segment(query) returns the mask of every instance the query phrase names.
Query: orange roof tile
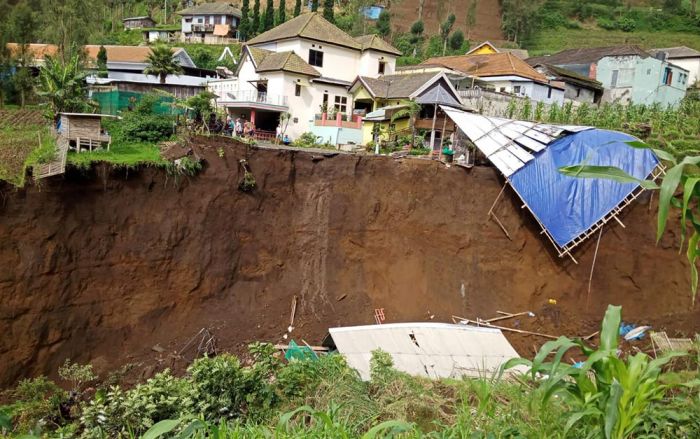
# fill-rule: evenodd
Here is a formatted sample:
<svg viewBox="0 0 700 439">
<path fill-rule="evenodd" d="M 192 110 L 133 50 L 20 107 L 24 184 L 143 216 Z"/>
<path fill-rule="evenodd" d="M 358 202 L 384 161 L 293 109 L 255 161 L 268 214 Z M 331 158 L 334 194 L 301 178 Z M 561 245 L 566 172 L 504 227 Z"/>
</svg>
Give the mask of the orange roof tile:
<svg viewBox="0 0 700 439">
<path fill-rule="evenodd" d="M 510 53 L 496 53 L 492 54 L 451 56 L 430 58 L 421 64 L 425 65 L 437 65 L 442 66 L 478 77 L 515 75 L 541 82 L 547 82 L 547 78 L 538 72 L 525 62 L 519 58 Z"/>
<path fill-rule="evenodd" d="M 58 53 L 58 46 L 51 44 L 45 44 L 33 43 L 29 44 L 29 48 L 32 53 L 32 56 L 36 59 L 44 59 L 45 55 L 54 56 Z M 17 53 L 20 45 L 17 43 L 7 43 L 6 47 L 7 47 L 12 54 Z"/>
</svg>

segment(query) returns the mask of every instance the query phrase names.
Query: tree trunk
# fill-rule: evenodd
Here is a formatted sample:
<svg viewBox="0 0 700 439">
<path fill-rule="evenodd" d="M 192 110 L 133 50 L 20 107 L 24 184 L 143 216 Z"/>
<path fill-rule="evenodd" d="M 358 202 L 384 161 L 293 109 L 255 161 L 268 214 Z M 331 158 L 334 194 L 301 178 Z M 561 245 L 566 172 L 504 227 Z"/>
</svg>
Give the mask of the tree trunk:
<svg viewBox="0 0 700 439">
<path fill-rule="evenodd" d="M 166 75 L 162 74 L 160 76 L 160 83 L 162 84 L 166 84 Z"/>
<path fill-rule="evenodd" d="M 25 91 L 26 90 L 22 89 L 20 91 L 20 108 L 24 109 L 25 105 Z"/>
<path fill-rule="evenodd" d="M 424 1 L 425 0 L 419 0 L 419 4 L 418 19 L 419 21 L 422 20 L 423 15 Z"/>
</svg>

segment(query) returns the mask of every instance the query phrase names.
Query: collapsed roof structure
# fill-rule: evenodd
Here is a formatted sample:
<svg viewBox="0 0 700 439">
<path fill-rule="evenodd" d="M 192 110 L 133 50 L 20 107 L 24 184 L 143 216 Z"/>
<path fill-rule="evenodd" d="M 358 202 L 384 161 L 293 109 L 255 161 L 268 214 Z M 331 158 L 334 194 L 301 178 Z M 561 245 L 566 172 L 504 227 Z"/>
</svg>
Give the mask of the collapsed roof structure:
<svg viewBox="0 0 700 439">
<path fill-rule="evenodd" d="M 454 121 L 470 140 L 496 167 L 506 179 L 505 187 L 509 184 L 533 215 L 561 257 L 568 254 L 574 261 L 571 251 L 610 221 L 615 220 L 621 223 L 618 217 L 621 211 L 643 192 L 643 188 L 637 183 L 623 183 L 607 179 L 590 179 L 569 177 L 558 171 L 561 167 L 581 164 L 615 167 L 642 181 L 650 176 L 656 178 L 661 172 L 658 159 L 651 150 L 632 147 L 627 142 L 639 140 L 627 134 L 581 126 L 561 126 L 483 116 L 448 107 L 442 107 L 447 115 Z"/>
<path fill-rule="evenodd" d="M 334 346 L 346 359 L 349 365 L 358 371 L 362 379 L 370 380 L 370 361 L 373 351 L 380 349 L 391 355 L 396 369 L 413 375 L 434 378 L 489 377 L 499 373 L 502 365 L 510 359 L 520 357 L 499 329 L 453 324 L 420 322 L 422 323 L 398 323 L 362 326 L 330 328 L 329 332 Z M 509 370 L 522 372 L 525 370 L 517 367 Z"/>
</svg>

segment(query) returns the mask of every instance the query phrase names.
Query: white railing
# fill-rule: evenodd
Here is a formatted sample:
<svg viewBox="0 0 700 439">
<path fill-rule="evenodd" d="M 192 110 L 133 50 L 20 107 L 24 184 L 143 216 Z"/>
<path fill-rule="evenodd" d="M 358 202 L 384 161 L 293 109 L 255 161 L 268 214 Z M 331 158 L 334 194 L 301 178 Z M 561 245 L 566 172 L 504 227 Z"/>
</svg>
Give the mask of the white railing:
<svg viewBox="0 0 700 439">
<path fill-rule="evenodd" d="M 279 95 L 272 95 L 265 92 L 261 92 L 253 90 L 248 90 L 244 91 L 232 91 L 224 93 L 221 99 L 221 103 L 232 102 L 251 102 L 286 107 L 288 106 L 288 101 L 287 96 Z"/>
</svg>

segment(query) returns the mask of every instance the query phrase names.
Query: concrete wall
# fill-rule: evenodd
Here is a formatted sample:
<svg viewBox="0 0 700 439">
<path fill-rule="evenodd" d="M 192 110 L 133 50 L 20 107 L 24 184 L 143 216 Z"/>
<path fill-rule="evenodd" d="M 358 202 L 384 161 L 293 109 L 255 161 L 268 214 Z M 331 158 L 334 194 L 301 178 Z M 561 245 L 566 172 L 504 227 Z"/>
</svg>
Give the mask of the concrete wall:
<svg viewBox="0 0 700 439">
<path fill-rule="evenodd" d="M 669 60 L 671 63 L 684 69 L 689 71 L 689 76 L 688 85 L 692 86 L 696 84 L 700 78 L 700 57 L 696 58 L 674 59 Z M 700 86 L 700 84 L 696 85 Z"/>
<path fill-rule="evenodd" d="M 565 100 L 570 100 L 577 101 L 583 103 L 593 104 L 595 100 L 595 91 L 591 89 L 580 87 L 567 83 L 566 82 L 564 96 Z"/>
<path fill-rule="evenodd" d="M 386 75 L 395 72 L 396 57 L 392 55 L 371 51 L 360 52 L 349 48 L 300 39 L 296 39 L 255 45 L 256 47 L 277 52 L 293 51 L 308 63 L 310 50 L 316 50 L 324 53 L 323 67 L 313 66 L 325 77 L 352 82 L 359 75 L 374 77 L 378 77 L 378 65 L 380 58 L 387 62 Z"/>
<path fill-rule="evenodd" d="M 519 97 L 528 98 L 536 102 L 543 102 L 547 104 L 555 103 L 562 105 L 564 101 L 564 90 L 552 87 L 519 77 L 511 76 L 503 77 L 481 78 L 480 79 L 488 82 L 498 93 L 507 93 L 515 95 Z M 551 93 L 548 91 L 551 87 Z"/>
<path fill-rule="evenodd" d="M 308 131 L 312 132 L 318 137 L 323 138 L 323 141 L 334 145 L 354 144 L 359 145 L 363 143 L 363 130 L 359 129 L 336 127 L 316 126 L 312 121 L 308 127 Z"/>
<path fill-rule="evenodd" d="M 619 57 L 606 57 L 600 60 L 597 65 L 597 80 L 601 82 L 606 90 L 603 96 L 603 102 L 614 102 L 650 105 L 655 104 L 660 104 L 664 106 L 676 106 L 684 96 L 687 88 L 687 82 L 682 84 L 681 77 L 685 71 L 675 66 L 652 57 L 644 58 L 637 56 L 621 56 Z M 664 85 L 664 70 L 669 67 L 673 73 L 673 80 L 671 85 Z"/>
</svg>

